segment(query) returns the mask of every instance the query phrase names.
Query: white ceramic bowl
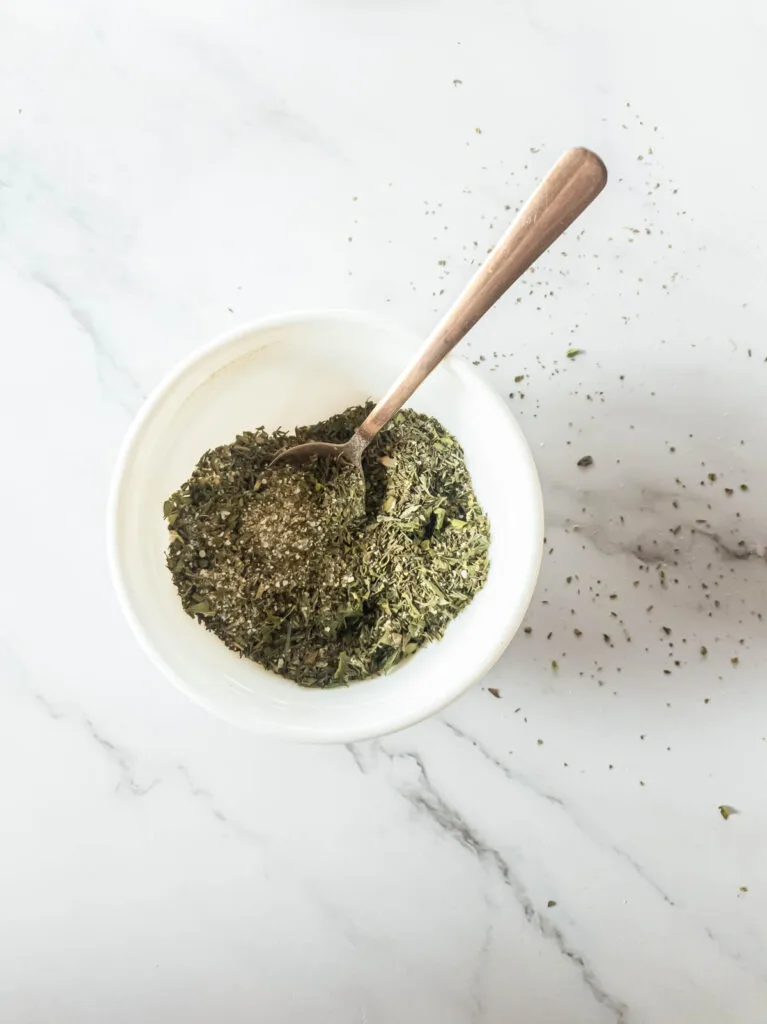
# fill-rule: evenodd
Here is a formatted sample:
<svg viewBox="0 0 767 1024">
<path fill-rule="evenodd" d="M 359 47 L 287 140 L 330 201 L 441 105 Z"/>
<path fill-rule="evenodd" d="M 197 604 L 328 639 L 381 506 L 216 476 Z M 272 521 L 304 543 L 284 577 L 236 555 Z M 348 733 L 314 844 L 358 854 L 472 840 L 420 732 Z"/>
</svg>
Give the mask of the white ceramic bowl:
<svg viewBox="0 0 767 1024">
<path fill-rule="evenodd" d="M 543 521 L 540 487 L 529 448 L 505 403 L 463 359 L 449 356 L 414 396 L 413 407 L 438 419 L 463 445 L 476 492 L 491 522 L 490 572 L 486 586 L 449 627 L 443 639 L 428 646 L 386 676 L 327 690 L 302 688 L 236 655 L 183 611 L 164 560 L 168 532 L 162 517 L 162 501 L 186 479 L 204 450 L 231 441 L 238 432 L 262 425 L 269 429 L 314 423 L 353 404 L 381 395 L 421 340 L 371 316 L 346 311 L 278 315 L 235 330 L 197 352 L 173 372 L 148 399 L 128 434 L 116 470 L 109 509 L 108 540 L 112 574 L 122 608 L 149 657 L 183 692 L 212 713 L 255 732 L 310 742 L 347 742 L 389 733 L 420 721 L 454 700 L 493 665 L 518 629 L 533 592 L 541 557 Z"/>
</svg>

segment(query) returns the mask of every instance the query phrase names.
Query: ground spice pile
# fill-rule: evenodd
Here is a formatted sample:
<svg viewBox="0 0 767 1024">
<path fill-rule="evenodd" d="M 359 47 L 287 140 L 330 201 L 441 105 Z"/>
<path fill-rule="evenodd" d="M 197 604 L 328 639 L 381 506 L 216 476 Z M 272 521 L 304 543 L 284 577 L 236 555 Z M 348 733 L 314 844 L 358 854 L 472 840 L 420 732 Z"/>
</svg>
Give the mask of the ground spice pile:
<svg viewBox="0 0 767 1024">
<path fill-rule="evenodd" d="M 297 429 L 293 435 L 259 429 L 204 454 L 189 479 L 163 505 L 171 536 L 166 560 L 185 610 L 240 654 L 304 686 L 326 686 L 364 679 L 387 671 L 427 643 L 442 636 L 448 624 L 484 585 L 488 572 L 489 523 L 476 499 L 460 445 L 436 420 L 408 409 L 399 413 L 362 456 L 364 480 L 356 470 L 320 460 L 308 467 L 269 466 L 275 454 L 288 445 L 311 439 L 339 442 L 346 440 L 370 409 L 356 406 L 322 423 Z"/>
</svg>

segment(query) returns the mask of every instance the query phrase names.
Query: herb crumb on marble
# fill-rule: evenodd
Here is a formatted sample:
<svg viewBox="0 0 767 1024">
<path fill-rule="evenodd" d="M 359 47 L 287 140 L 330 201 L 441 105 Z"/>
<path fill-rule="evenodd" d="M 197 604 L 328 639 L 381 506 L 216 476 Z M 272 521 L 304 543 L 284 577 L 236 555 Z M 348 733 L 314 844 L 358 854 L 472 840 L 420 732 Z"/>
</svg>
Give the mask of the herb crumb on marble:
<svg viewBox="0 0 767 1024">
<path fill-rule="evenodd" d="M 488 687 L 488 691 L 494 698 L 500 699 L 501 697 L 500 691 L 494 687 Z"/>
<path fill-rule="evenodd" d="M 594 458 L 590 455 L 586 455 L 577 460 L 577 465 L 582 468 L 586 468 L 592 466 L 594 462 Z"/>
<path fill-rule="evenodd" d="M 723 819 L 726 820 L 731 816 L 739 813 L 736 808 L 730 805 L 719 805 L 718 808 L 720 814 Z"/>
</svg>

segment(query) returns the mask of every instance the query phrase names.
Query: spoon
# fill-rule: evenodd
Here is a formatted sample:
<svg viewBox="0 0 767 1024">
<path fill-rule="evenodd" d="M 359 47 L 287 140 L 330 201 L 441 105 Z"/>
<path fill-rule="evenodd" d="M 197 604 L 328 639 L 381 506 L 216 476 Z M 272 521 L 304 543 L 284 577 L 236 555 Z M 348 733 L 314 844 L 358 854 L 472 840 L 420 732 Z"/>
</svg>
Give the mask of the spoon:
<svg viewBox="0 0 767 1024">
<path fill-rule="evenodd" d="M 563 155 L 543 180 L 462 293 L 428 338 L 407 367 L 347 442 L 340 444 L 312 441 L 294 446 L 278 454 L 272 464 L 287 462 L 300 465 L 320 456 L 349 464 L 361 470 L 362 453 L 376 435 L 402 407 L 431 372 L 508 289 L 577 218 L 604 188 L 607 178 L 606 167 L 597 155 L 585 148 L 572 148 Z"/>
</svg>

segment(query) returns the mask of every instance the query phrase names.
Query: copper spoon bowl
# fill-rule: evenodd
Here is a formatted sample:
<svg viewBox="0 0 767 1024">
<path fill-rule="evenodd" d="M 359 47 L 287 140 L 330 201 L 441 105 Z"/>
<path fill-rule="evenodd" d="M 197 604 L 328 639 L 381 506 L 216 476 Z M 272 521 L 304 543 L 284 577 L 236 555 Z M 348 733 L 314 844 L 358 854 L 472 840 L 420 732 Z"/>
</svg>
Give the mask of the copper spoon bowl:
<svg viewBox="0 0 767 1024">
<path fill-rule="evenodd" d="M 402 407 L 424 380 L 504 293 L 577 218 L 605 187 L 608 172 L 601 158 L 586 148 L 572 148 L 565 153 L 546 176 L 456 301 L 403 372 L 348 441 L 342 444 L 312 441 L 293 446 L 278 454 L 272 464 L 287 462 L 299 465 L 318 458 L 326 458 L 347 463 L 360 469 L 362 453 L 376 435 Z"/>
</svg>

